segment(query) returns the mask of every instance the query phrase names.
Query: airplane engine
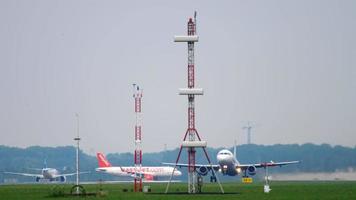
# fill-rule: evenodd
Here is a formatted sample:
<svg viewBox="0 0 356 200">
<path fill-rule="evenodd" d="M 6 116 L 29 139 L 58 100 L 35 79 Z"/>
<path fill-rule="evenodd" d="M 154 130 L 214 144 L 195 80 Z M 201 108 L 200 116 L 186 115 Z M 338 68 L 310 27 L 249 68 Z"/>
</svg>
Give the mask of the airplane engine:
<svg viewBox="0 0 356 200">
<path fill-rule="evenodd" d="M 203 166 L 202 166 L 197 169 L 197 173 L 200 175 L 205 176 L 208 174 L 209 170 L 207 167 Z"/>
<path fill-rule="evenodd" d="M 60 181 L 61 182 L 65 182 L 66 181 L 66 177 L 65 176 L 61 176 L 59 177 Z"/>
<path fill-rule="evenodd" d="M 247 169 L 248 174 L 252 176 L 256 174 L 256 167 L 254 166 L 249 166 Z"/>
<path fill-rule="evenodd" d="M 38 182 L 40 181 L 40 177 L 36 177 L 35 181 Z"/>
</svg>

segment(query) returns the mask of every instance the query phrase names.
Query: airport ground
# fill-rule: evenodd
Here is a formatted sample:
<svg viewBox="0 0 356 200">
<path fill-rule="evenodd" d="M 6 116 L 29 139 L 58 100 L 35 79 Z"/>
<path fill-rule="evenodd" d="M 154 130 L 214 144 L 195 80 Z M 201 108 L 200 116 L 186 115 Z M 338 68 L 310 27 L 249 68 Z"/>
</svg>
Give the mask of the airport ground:
<svg viewBox="0 0 356 200">
<path fill-rule="evenodd" d="M 185 192 L 187 187 L 185 183 L 175 183 L 171 185 L 169 194 L 164 194 L 166 184 L 159 183 L 149 184 L 151 188 L 151 192 L 145 193 L 136 193 L 132 192 L 132 184 L 96 184 L 84 185 L 86 191 L 95 193 L 102 190 L 101 196 L 88 196 L 81 199 L 113 199 L 117 200 L 124 199 L 173 199 L 200 199 L 204 200 L 219 199 L 304 199 L 356 199 L 356 181 L 329 181 L 325 182 L 317 181 L 301 182 L 303 181 L 291 182 L 278 181 L 271 183 L 272 191 L 268 194 L 263 193 L 263 183 L 244 184 L 238 183 L 224 183 L 225 194 L 220 194 L 217 184 L 205 184 L 203 190 L 202 194 L 189 195 Z M 57 200 L 66 199 L 78 199 L 78 197 L 66 196 L 61 196 L 60 191 L 69 192 L 71 188 L 71 184 L 20 184 L 18 185 L 0 185 L 0 199 L 8 200 L 19 199 L 35 200 L 46 199 L 46 200 L 53 199 Z"/>
</svg>

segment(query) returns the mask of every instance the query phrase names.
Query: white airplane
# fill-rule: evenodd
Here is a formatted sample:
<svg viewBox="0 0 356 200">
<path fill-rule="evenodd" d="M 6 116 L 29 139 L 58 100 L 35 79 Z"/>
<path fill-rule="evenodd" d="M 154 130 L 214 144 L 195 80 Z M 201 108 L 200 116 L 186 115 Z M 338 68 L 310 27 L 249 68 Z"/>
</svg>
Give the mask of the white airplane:
<svg viewBox="0 0 356 200">
<path fill-rule="evenodd" d="M 58 170 L 57 169 L 44 167 L 45 168 L 39 169 L 34 169 L 37 170 L 41 170 L 41 174 L 20 173 L 12 172 L 3 172 L 6 174 L 10 174 L 19 175 L 23 176 L 34 177 L 36 182 L 40 182 L 42 180 L 47 180 L 51 182 L 54 181 L 61 182 L 65 182 L 67 176 L 72 176 L 78 174 L 76 173 L 60 174 Z M 90 173 L 88 172 L 81 172 L 80 174 L 86 173 Z"/>
<path fill-rule="evenodd" d="M 102 153 L 97 153 L 97 158 L 99 166 L 96 170 L 96 171 L 110 174 L 118 176 L 132 176 L 130 177 L 140 176 L 147 182 L 157 182 L 159 181 L 155 181 L 159 177 L 169 177 L 171 176 L 174 169 L 173 167 L 153 166 L 148 167 L 142 166 L 141 169 L 137 168 L 137 172 L 134 166 L 125 167 L 121 166 L 117 166 L 117 167 L 111 165 L 110 163 Z M 174 171 L 174 176 L 179 176 L 183 173 L 177 170 Z"/>
<path fill-rule="evenodd" d="M 299 163 L 299 161 L 276 162 L 270 161 L 272 162 L 267 162 L 251 164 L 240 164 L 236 158 L 236 145 L 234 148 L 234 153 L 226 149 L 224 149 L 218 152 L 217 157 L 218 165 L 210 165 L 196 164 L 195 167 L 198 174 L 202 176 L 206 176 L 210 170 L 219 171 L 224 175 L 231 176 L 236 176 L 242 173 L 243 178 L 247 178 L 256 174 L 257 168 L 265 168 L 265 169 L 269 167 L 280 166 Z M 163 163 L 163 164 L 180 167 L 188 167 L 188 164 L 172 163 Z M 210 182 L 216 182 L 216 178 L 213 174 L 210 178 Z"/>
</svg>

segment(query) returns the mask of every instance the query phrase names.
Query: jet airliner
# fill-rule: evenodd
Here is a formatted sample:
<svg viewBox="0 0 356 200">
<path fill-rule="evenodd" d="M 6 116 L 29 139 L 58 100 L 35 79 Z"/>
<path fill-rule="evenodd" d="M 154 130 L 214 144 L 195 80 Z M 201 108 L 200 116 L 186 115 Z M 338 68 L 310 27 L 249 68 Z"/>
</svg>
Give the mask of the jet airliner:
<svg viewBox="0 0 356 200">
<path fill-rule="evenodd" d="M 45 167 L 41 169 L 35 169 L 37 170 L 41 170 L 41 174 L 20 173 L 12 172 L 3 172 L 6 174 L 20 175 L 23 176 L 34 177 L 36 182 L 40 182 L 42 180 L 47 180 L 51 182 L 53 181 L 64 182 L 66 181 L 66 177 L 76 175 L 77 173 L 60 174 L 58 170 L 54 168 L 49 168 Z M 81 172 L 80 174 L 86 173 L 90 173 L 88 172 Z"/>
<path fill-rule="evenodd" d="M 148 166 L 142 166 L 141 168 L 137 168 L 137 169 L 133 166 L 123 167 L 125 166 L 112 166 L 111 164 L 102 153 L 97 153 L 97 158 L 99 167 L 95 169 L 97 170 L 96 171 L 110 174 L 118 176 L 130 176 L 132 177 L 139 176 L 143 177 L 144 181 L 151 182 L 155 181 L 159 177 L 168 177 L 172 175 L 174 169 L 173 167 L 155 166 L 146 167 Z M 179 176 L 183 173 L 179 172 L 181 171 L 175 170 L 173 175 L 175 176 Z"/>
<path fill-rule="evenodd" d="M 224 175 L 231 176 L 236 176 L 240 174 L 244 177 L 252 176 L 256 174 L 257 168 L 265 168 L 278 166 L 282 166 L 290 164 L 296 164 L 300 162 L 298 161 L 276 162 L 270 161 L 272 162 L 266 162 L 251 164 L 240 164 L 236 158 L 236 147 L 234 147 L 234 153 L 233 153 L 227 149 L 224 149 L 218 152 L 217 157 L 218 165 L 210 165 L 196 164 L 195 167 L 198 174 L 202 176 L 206 176 L 210 170 L 219 171 Z M 180 167 L 188 167 L 188 164 L 174 163 L 163 163 L 163 164 Z M 216 182 L 216 178 L 214 175 L 210 177 L 210 182 Z"/>
</svg>

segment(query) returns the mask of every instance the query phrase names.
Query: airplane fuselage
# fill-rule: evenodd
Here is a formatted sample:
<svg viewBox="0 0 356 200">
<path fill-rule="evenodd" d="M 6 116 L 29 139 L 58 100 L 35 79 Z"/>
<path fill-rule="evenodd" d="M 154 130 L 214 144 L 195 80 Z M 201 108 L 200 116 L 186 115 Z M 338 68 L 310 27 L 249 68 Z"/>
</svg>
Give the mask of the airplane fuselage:
<svg viewBox="0 0 356 200">
<path fill-rule="evenodd" d="M 51 180 L 55 179 L 58 175 L 59 174 L 58 170 L 57 170 L 53 168 L 43 168 L 42 171 L 43 179 L 47 179 Z"/>
<path fill-rule="evenodd" d="M 135 173 L 142 174 L 148 173 L 155 177 L 158 176 L 170 176 L 172 173 L 174 168 L 172 167 L 147 167 L 143 166 L 143 167 L 135 169 L 135 167 L 102 167 L 96 168 L 96 171 L 100 172 L 104 172 L 106 173 L 115 175 L 120 176 L 134 176 Z M 174 176 L 180 176 L 181 174 L 181 172 L 175 169 Z"/>
<path fill-rule="evenodd" d="M 225 149 L 218 152 L 217 157 L 218 164 L 220 165 L 221 172 L 223 175 L 234 176 L 238 175 L 239 171 L 236 167 L 239 163 L 236 159 L 233 153 L 226 149 Z"/>
</svg>

